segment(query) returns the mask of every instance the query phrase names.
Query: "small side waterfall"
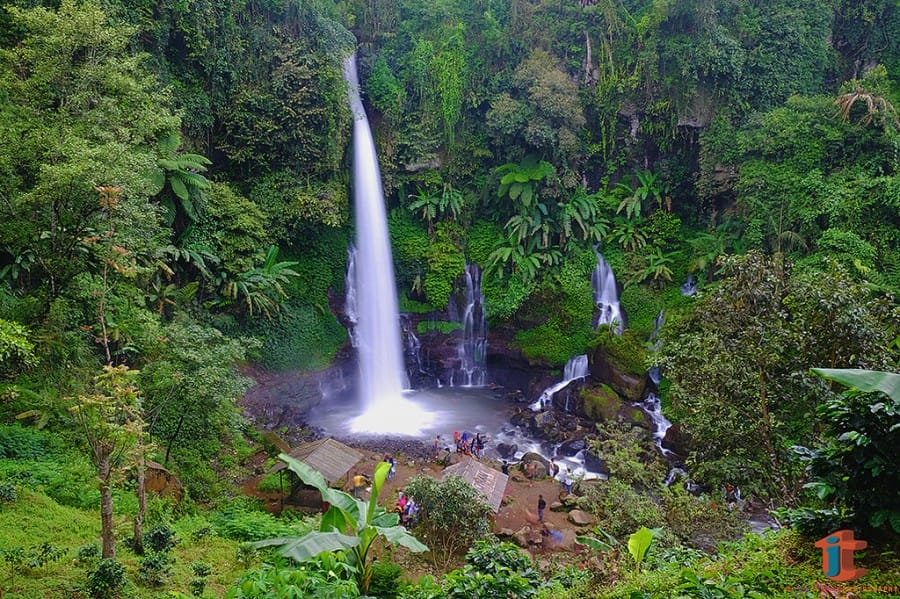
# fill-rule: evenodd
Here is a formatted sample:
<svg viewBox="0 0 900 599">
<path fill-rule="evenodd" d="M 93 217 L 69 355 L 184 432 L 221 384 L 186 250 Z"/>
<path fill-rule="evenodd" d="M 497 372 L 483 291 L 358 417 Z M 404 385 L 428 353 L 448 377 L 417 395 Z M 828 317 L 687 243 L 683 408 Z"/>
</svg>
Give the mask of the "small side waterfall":
<svg viewBox="0 0 900 599">
<path fill-rule="evenodd" d="M 651 420 L 651 433 L 655 444 L 663 456 L 667 458 L 676 457 L 673 452 L 663 447 L 662 443 L 667 431 L 671 426 L 671 422 L 667 420 L 661 411 L 661 402 L 659 397 L 655 393 L 650 393 L 640 404 L 648 414 Z"/>
<path fill-rule="evenodd" d="M 597 265 L 592 275 L 593 300 L 599 311 L 595 327 L 604 324 L 614 325 L 615 334 L 621 334 L 625 324 L 625 319 L 620 307 L 617 287 L 615 277 L 611 268 L 599 252 L 595 252 L 597 257 Z"/>
<path fill-rule="evenodd" d="M 692 275 L 688 275 L 685 283 L 681 285 L 680 289 L 681 295 L 689 297 L 695 295 L 697 287 L 697 282 L 696 278 Z"/>
<path fill-rule="evenodd" d="M 359 344 L 357 333 L 358 317 L 356 264 L 357 250 L 351 242 L 348 246 L 348 255 L 347 272 L 345 278 L 345 296 L 344 313 L 349 323 L 348 332 L 352 347 L 358 348 Z"/>
<path fill-rule="evenodd" d="M 357 253 L 353 266 L 355 274 L 355 301 L 358 314 L 357 339 L 360 369 L 359 387 L 363 413 L 352 420 L 351 429 L 356 432 L 416 434 L 430 417 L 402 396 L 405 378 L 401 345 L 398 304 L 382 185 L 374 142 L 360 95 L 355 56 L 345 61 L 344 74 L 348 85 L 353 124 L 352 137 L 353 141 L 352 180 L 357 237 L 356 241 Z M 402 423 L 396 416 L 403 413 Z"/>
<path fill-rule="evenodd" d="M 468 387 L 485 385 L 486 379 L 487 326 L 484 305 L 484 297 L 481 290 L 481 272 L 478 266 L 474 264 L 467 264 L 465 271 L 465 287 L 463 299 L 465 303 L 461 319 L 463 326 L 463 336 L 457 347 L 457 353 L 459 360 L 459 377 L 453 376 L 451 385 Z"/>
<path fill-rule="evenodd" d="M 550 403 L 554 395 L 575 380 L 586 377 L 590 374 L 588 368 L 588 360 L 587 355 L 583 354 L 571 358 L 565 366 L 563 380 L 547 388 L 540 396 L 530 407 L 534 411 L 538 411 Z"/>
</svg>

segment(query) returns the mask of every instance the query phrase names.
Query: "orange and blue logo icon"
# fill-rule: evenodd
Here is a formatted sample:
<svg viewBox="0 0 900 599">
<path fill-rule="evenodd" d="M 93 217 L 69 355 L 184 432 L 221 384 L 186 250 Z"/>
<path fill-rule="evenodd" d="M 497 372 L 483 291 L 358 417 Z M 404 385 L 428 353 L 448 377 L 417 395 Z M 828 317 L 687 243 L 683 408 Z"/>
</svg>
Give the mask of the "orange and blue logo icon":
<svg viewBox="0 0 900 599">
<path fill-rule="evenodd" d="M 855 540 L 853 530 L 839 530 L 824 537 L 815 543 L 814 546 L 822 549 L 823 555 L 822 569 L 825 575 L 835 581 L 850 581 L 858 579 L 867 573 L 866 569 L 854 567 L 854 551 L 863 549 L 867 547 L 867 542 L 862 540 Z"/>
</svg>

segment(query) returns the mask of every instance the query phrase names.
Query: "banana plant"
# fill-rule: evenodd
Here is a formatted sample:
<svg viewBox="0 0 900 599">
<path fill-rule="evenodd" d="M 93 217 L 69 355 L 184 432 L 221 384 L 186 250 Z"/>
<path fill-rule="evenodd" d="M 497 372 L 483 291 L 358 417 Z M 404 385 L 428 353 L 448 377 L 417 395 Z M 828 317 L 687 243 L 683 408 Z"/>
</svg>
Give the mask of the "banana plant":
<svg viewBox="0 0 900 599">
<path fill-rule="evenodd" d="M 304 463 L 283 453 L 278 456 L 304 483 L 317 489 L 330 507 L 323 516 L 319 530 L 310 532 L 301 537 L 285 537 L 265 540 L 254 544 L 257 548 L 269 546 L 279 547 L 282 554 L 298 561 L 304 561 L 323 553 L 337 551 L 348 551 L 353 565 L 356 569 L 354 575 L 361 595 L 366 595 L 373 575 L 371 554 L 372 547 L 378 538 L 383 537 L 391 544 L 404 546 L 414 552 L 425 552 L 429 548 L 399 525 L 399 514 L 387 511 L 376 503 L 390 467 L 387 462 L 380 462 L 374 472 L 369 502 L 362 501 L 345 492 L 331 488 L 321 473 Z"/>
</svg>

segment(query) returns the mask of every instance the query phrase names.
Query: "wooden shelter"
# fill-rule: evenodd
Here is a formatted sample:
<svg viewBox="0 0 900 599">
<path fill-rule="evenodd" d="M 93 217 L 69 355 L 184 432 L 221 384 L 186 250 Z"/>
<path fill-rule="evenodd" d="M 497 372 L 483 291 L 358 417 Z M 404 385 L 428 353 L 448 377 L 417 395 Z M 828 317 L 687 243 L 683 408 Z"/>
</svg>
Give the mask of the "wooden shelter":
<svg viewBox="0 0 900 599">
<path fill-rule="evenodd" d="M 349 478 L 349 472 L 364 456 L 354 449 L 332 438 L 327 438 L 304 444 L 288 453 L 291 457 L 308 465 L 321 473 L 329 485 L 334 485 Z M 308 505 L 312 496 L 319 496 L 318 491 L 312 490 L 305 486 L 291 471 L 287 470 L 290 474 L 291 488 L 287 498 L 303 505 Z M 287 468 L 287 464 L 281 461 L 269 470 L 269 475 L 277 471 L 281 475 Z M 318 504 L 321 504 L 321 497 L 318 497 Z M 309 493 L 304 491 L 314 491 Z"/>
<path fill-rule="evenodd" d="M 500 505 L 503 498 L 508 480 L 508 476 L 472 458 L 467 458 L 444 469 L 441 478 L 445 478 L 449 475 L 455 475 L 464 479 L 483 495 L 495 513 L 499 511 Z"/>
</svg>

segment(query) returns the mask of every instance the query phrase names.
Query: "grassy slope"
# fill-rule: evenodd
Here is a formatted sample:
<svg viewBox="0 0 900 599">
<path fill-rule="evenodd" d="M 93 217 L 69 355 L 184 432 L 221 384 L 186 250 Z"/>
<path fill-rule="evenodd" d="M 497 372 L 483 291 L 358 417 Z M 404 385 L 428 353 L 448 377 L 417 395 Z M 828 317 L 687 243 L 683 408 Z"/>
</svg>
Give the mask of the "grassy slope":
<svg viewBox="0 0 900 599">
<path fill-rule="evenodd" d="M 85 570 L 74 562 L 76 550 L 83 545 L 99 542 L 99 511 L 85 511 L 60 505 L 41 493 L 22 489 L 16 502 L 0 504 L 0 549 L 7 550 L 17 547 L 29 547 L 44 542 L 69 551 L 64 558 L 27 573 L 15 573 L 9 563 L 0 562 L 0 583 L 4 599 L 24 599 L 66 597 L 78 597 L 77 588 L 86 580 Z M 174 563 L 171 577 L 165 587 L 150 589 L 132 584 L 127 595 L 139 599 L 155 597 L 163 591 L 176 590 L 188 593 L 188 584 L 193 575 L 190 569 L 191 562 L 200 561 L 212 566 L 205 597 L 223 597 L 225 589 L 237 579 L 244 569 L 236 560 L 237 543 L 209 535 L 195 541 L 191 533 L 207 525 L 203 517 L 190 517 L 176 522 L 172 527 L 181 541 L 171 552 L 170 557 Z M 117 545 L 117 558 L 126 566 L 128 579 L 136 583 L 139 564 L 138 558 L 120 541 Z M 128 538 L 131 528 L 131 518 L 117 517 L 117 539 Z"/>
</svg>

